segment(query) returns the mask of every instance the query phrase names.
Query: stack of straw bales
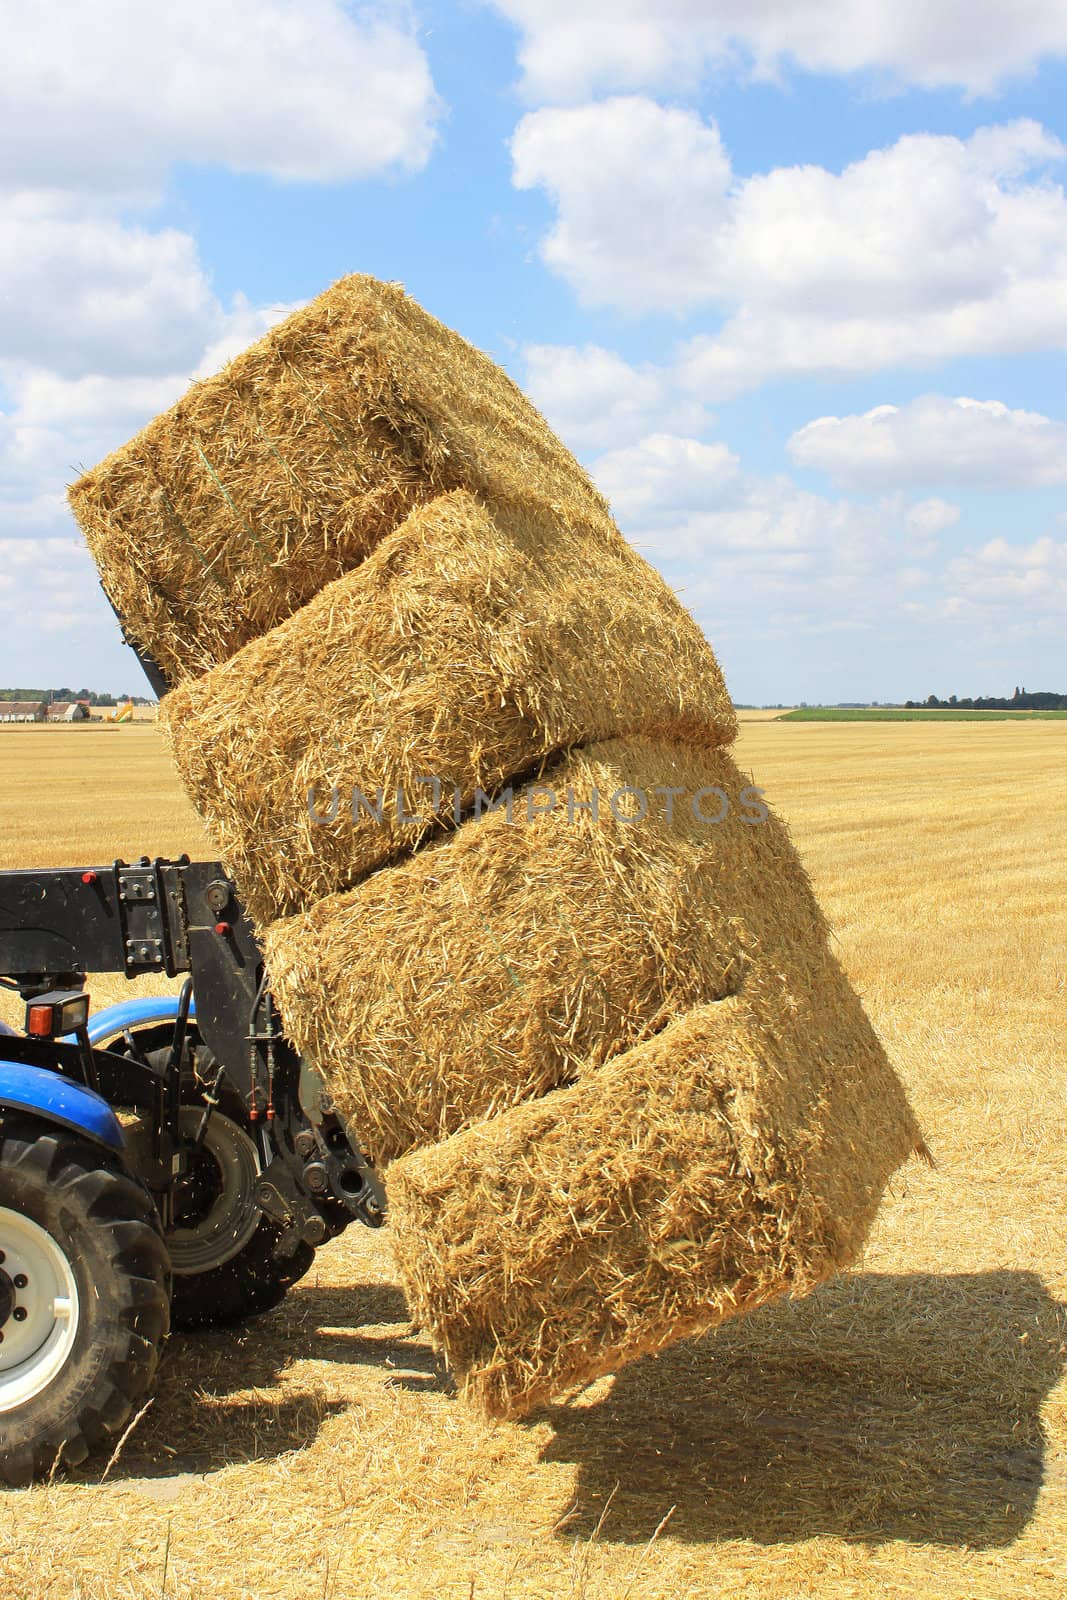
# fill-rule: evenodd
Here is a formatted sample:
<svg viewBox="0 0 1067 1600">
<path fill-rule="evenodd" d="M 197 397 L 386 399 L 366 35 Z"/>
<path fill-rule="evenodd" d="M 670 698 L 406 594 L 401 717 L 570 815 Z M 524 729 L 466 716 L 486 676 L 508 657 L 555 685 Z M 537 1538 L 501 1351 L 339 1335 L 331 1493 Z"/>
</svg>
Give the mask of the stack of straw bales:
<svg viewBox="0 0 1067 1600">
<path fill-rule="evenodd" d="M 856 1256 L 891 1171 L 922 1143 L 901 1088 L 829 947 L 822 918 L 784 828 L 761 807 L 728 753 L 736 722 L 712 651 L 675 596 L 622 539 L 588 479 L 506 376 L 392 286 L 349 277 L 282 325 L 75 485 L 71 500 L 127 631 L 175 685 L 163 709 L 178 768 L 262 930 L 265 957 L 286 1027 L 371 1155 L 389 1166 L 396 1244 L 411 1302 L 474 1400 L 494 1416 L 519 1415 L 542 1399 L 788 1290 L 801 1293 Z"/>
</svg>

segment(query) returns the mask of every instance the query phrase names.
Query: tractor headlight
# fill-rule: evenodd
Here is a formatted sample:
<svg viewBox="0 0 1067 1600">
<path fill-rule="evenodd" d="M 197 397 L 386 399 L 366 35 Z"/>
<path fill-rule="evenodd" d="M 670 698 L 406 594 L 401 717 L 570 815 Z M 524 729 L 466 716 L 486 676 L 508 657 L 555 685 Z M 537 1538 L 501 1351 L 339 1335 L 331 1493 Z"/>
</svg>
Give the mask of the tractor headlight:
<svg viewBox="0 0 1067 1600">
<path fill-rule="evenodd" d="M 53 1038 L 81 1031 L 87 1024 L 90 1000 L 88 994 L 80 991 L 54 991 L 37 997 L 28 1003 L 26 1015 L 26 1031 L 28 1035 L 39 1038 Z"/>
</svg>

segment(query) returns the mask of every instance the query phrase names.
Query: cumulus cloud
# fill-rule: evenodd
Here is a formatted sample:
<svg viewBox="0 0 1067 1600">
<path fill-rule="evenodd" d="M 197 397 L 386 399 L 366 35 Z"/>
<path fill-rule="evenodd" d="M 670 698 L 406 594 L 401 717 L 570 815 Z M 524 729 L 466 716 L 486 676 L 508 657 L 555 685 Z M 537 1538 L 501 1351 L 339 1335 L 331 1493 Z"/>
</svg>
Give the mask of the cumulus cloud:
<svg viewBox="0 0 1067 1600">
<path fill-rule="evenodd" d="M 566 279 L 586 302 L 613 304 L 632 311 L 658 307 L 685 311 L 718 293 L 718 270 L 710 244 L 728 221 L 729 160 L 716 127 L 691 112 L 665 107 L 639 97 L 626 97 L 588 106 L 534 111 L 521 121 L 511 141 L 514 183 L 520 188 L 543 187 L 555 203 L 558 220 L 541 245 L 545 263 Z"/>
<path fill-rule="evenodd" d="M 978 549 L 955 558 L 949 565 L 950 593 L 947 603 L 948 613 L 957 615 L 966 610 L 980 609 L 996 613 L 1019 613 L 1020 607 L 1030 616 L 1067 613 L 1067 543 L 1045 535 L 1025 546 L 999 538 L 989 541 Z"/>
<path fill-rule="evenodd" d="M 235 337 L 234 314 L 219 305 L 190 233 L 138 220 L 159 197 L 171 169 L 178 163 L 211 165 L 283 179 L 334 182 L 420 168 L 429 157 L 440 108 L 405 0 L 346 5 L 339 0 L 235 0 L 223 8 L 198 0 L 167 9 L 105 0 L 91 7 L 53 0 L 27 7 L 0 0 L 4 44 L 0 70 L 0 360 L 77 377 L 84 374 L 156 375 L 189 370 L 207 347 Z"/>
<path fill-rule="evenodd" d="M 632 446 L 601 454 L 593 466 L 595 478 L 623 525 L 645 531 L 676 525 L 699 508 L 699 515 L 737 504 L 741 465 L 736 455 L 723 443 L 711 443 L 661 432 L 650 435 Z"/>
<path fill-rule="evenodd" d="M 611 502 L 622 529 L 660 561 L 699 564 L 737 556 L 769 572 L 796 572 L 824 567 L 860 572 L 910 565 L 935 553 L 940 535 L 958 519 L 958 507 L 939 499 L 911 501 L 899 493 L 872 503 L 830 498 L 802 489 L 785 474 L 762 476 L 745 472 L 738 457 L 724 444 L 658 433 L 626 448 L 604 453 L 591 464 L 594 477 Z"/>
<path fill-rule="evenodd" d="M 631 443 L 658 428 L 701 431 L 711 420 L 700 404 L 671 390 L 668 374 L 652 364 L 632 365 L 614 352 L 592 344 L 581 346 L 530 345 L 524 351 L 527 392 L 568 445 L 577 452 Z"/>
<path fill-rule="evenodd" d="M 967 140 L 938 135 L 909 135 L 836 173 L 817 166 L 783 168 L 742 180 L 733 179 L 717 128 L 696 114 L 630 95 L 583 107 L 543 108 L 522 119 L 512 142 L 515 184 L 545 189 L 556 207 L 556 220 L 542 244 L 543 259 L 586 301 L 630 311 L 686 312 L 703 305 L 726 313 L 718 332 L 693 337 L 681 352 L 680 370 L 693 391 L 709 401 L 729 396 L 775 376 L 818 371 L 851 373 L 892 366 L 917 366 L 972 353 L 1022 351 L 1067 344 L 1067 197 L 1047 172 L 1066 152 L 1046 130 L 1028 120 L 979 130 Z"/>
<path fill-rule="evenodd" d="M 7 396 L 0 414 L 0 530 L 14 534 L 23 522 L 35 527 L 56 517 L 69 522 L 63 501 L 64 486 L 82 465 L 88 466 L 121 444 L 155 414 L 177 400 L 188 382 L 183 376 L 118 378 L 93 375 L 70 380 L 44 369 L 30 369 L 8 378 Z"/>
<path fill-rule="evenodd" d="M 42 211 L 29 195 L 0 198 L 0 359 L 49 367 L 67 376 L 95 370 L 154 374 L 190 365 L 211 338 L 220 336 L 225 319 L 200 260 L 196 244 L 189 234 L 172 228 L 154 230 L 108 217 Z"/>
<path fill-rule="evenodd" d="M 986 93 L 1045 58 L 1067 56 L 1067 14 L 1058 0 L 1025 0 L 1011 9 L 960 3 L 930 5 L 927 0 L 819 0 L 719 0 L 661 0 L 653 7 L 641 0 L 492 0 L 492 5 L 521 31 L 520 55 L 525 93 L 537 100 L 569 100 L 614 90 L 691 88 L 710 69 L 725 66 L 749 76 L 770 77 L 791 63 L 815 73 L 875 73 L 886 86 L 958 87 L 971 93 Z"/>
<path fill-rule="evenodd" d="M 417 171 L 430 156 L 441 111 L 407 0 L 234 0 L 223 8 L 196 0 L 171 9 L 104 0 L 90 7 L 63 0 L 23 6 L 0 0 L 4 44 L 0 57 L 0 569 L 6 649 L 32 662 L 40 630 L 53 630 L 104 659 L 103 639 L 114 634 L 87 555 L 74 535 L 63 489 L 81 466 L 94 463 L 177 398 L 192 378 L 215 370 L 291 308 L 219 300 L 191 233 L 155 223 L 150 214 L 176 164 L 213 166 L 282 180 L 331 183 Z"/>
<path fill-rule="evenodd" d="M 1048 163 L 1063 160 L 1063 146 L 1032 121 L 979 130 L 968 140 L 928 135 L 910 135 L 835 174 L 815 167 L 783 169 L 747 181 L 739 188 L 732 227 L 723 240 L 724 281 L 735 312 L 717 334 L 694 338 L 684 356 L 688 378 L 702 393 L 735 392 L 771 376 L 817 371 L 845 374 L 901 366 L 921 367 L 958 356 L 1037 350 L 1067 344 L 1067 196 L 1045 175 Z"/>
<path fill-rule="evenodd" d="M 1001 402 L 927 395 L 902 406 L 882 405 L 861 415 L 821 417 L 800 428 L 788 441 L 789 454 L 798 465 L 824 470 L 834 482 L 845 488 L 875 490 L 945 483 L 992 489 L 1041 487 L 1067 484 L 1067 423 L 1054 421 L 1041 414 L 1008 407 Z"/>
<path fill-rule="evenodd" d="M 212 343 L 189 354 L 182 365 L 163 373 L 81 373 L 72 377 L 51 368 L 20 363 L 0 363 L 4 384 L 0 400 L 0 538 L 32 537 L 70 532 L 70 515 L 65 502 L 65 486 L 74 476 L 119 446 L 181 396 L 193 378 L 213 372 L 292 309 L 288 306 L 256 308 L 240 298 L 228 314 L 216 305 L 210 323 L 214 337 Z"/>
<path fill-rule="evenodd" d="M 73 0 L 40 0 L 32 6 L 3 0 L 3 48 L 0 58 L 0 182 L 32 188 L 111 189 L 129 194 L 158 186 L 174 161 L 218 165 L 286 180 L 337 181 L 421 168 L 431 151 L 439 105 L 408 9 L 400 3 L 347 6 L 336 0 L 230 0 L 221 8 L 210 0 L 186 0 L 179 6 L 128 5 L 124 0 L 98 0 L 90 7 Z"/>
<path fill-rule="evenodd" d="M 93 631 L 104 603 L 100 594 L 97 574 L 86 549 L 74 537 L 58 535 L 28 538 L 0 538 L 0 623 L 5 639 L 5 653 L 9 672 L 17 665 L 20 648 L 28 644 L 35 653 L 33 657 L 40 664 L 40 636 L 66 635 L 74 651 Z M 136 684 L 138 673 L 130 672 L 128 681 Z"/>
<path fill-rule="evenodd" d="M 238 294 L 216 330 L 216 336 L 203 352 L 191 376 L 198 379 L 213 375 L 264 334 L 303 305 L 304 301 L 281 302 L 266 306 L 253 305 L 243 294 Z"/>
<path fill-rule="evenodd" d="M 1053 659 L 1067 590 L 1067 543 L 1046 537 L 1029 543 L 1000 539 L 970 546 L 959 506 L 939 496 L 917 498 L 899 490 L 872 498 L 823 495 L 802 488 L 786 474 L 751 474 L 725 445 L 659 433 L 593 460 L 592 474 L 610 498 L 623 530 L 673 584 L 716 646 L 735 692 L 748 699 L 863 698 L 924 694 L 951 679 L 994 691 L 1017 670 L 1019 651 L 1032 663 Z"/>
</svg>

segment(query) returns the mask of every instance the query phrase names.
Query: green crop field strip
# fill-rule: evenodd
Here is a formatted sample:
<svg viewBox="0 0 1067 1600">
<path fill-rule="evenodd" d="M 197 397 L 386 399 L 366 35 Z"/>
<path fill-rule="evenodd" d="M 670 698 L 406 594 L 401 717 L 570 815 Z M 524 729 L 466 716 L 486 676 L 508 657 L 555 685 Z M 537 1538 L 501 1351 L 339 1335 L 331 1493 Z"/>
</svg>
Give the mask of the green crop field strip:
<svg viewBox="0 0 1067 1600">
<path fill-rule="evenodd" d="M 803 707 L 783 713 L 777 720 L 785 722 L 860 722 L 931 721 L 975 722 L 1067 719 L 1067 711 L 1020 711 L 986 710 L 966 708 L 838 707 Z"/>
</svg>

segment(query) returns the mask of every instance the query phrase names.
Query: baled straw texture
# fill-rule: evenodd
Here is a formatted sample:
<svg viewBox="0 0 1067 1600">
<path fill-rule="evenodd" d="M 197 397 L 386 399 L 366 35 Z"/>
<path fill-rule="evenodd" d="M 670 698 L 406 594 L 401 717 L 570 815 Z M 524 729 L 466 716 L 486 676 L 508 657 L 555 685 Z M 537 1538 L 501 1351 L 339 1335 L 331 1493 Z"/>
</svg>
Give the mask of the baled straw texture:
<svg viewBox="0 0 1067 1600">
<path fill-rule="evenodd" d="M 468 487 L 494 503 L 547 505 L 566 518 L 584 517 L 610 527 L 606 503 L 516 385 L 495 363 L 427 313 L 398 286 L 357 275 L 346 277 L 284 321 L 218 373 L 195 384 L 178 403 L 73 485 L 69 498 L 108 593 L 134 641 L 156 659 L 171 685 L 202 673 L 284 619 L 328 583 L 358 564 L 417 504 L 455 487 Z"/>
<path fill-rule="evenodd" d="M 397 1259 L 411 1307 L 458 1378 L 466 1397 L 491 1417 L 515 1417 L 552 1398 L 787 1292 L 804 1294 L 857 1257 L 891 1173 L 910 1153 L 925 1151 L 907 1102 L 856 998 L 819 933 L 809 945 L 792 949 L 774 939 L 753 949 L 738 993 L 696 1010 L 604 1066 L 584 1071 L 575 1084 L 404 1158 L 390 1170 L 391 1222 Z M 807 918 L 808 895 L 792 873 L 760 879 L 788 921 Z M 748 924 L 753 896 L 745 892 L 738 914 Z"/>
<path fill-rule="evenodd" d="M 520 511 L 491 513 L 463 490 L 418 508 L 358 569 L 330 585 L 292 617 L 201 678 L 171 691 L 161 711 L 185 785 L 233 874 L 248 910 L 262 924 L 309 906 L 419 843 L 432 830 L 453 825 L 474 801 L 564 747 L 622 733 L 661 735 L 709 746 L 732 739 L 736 723 L 717 663 L 700 630 L 659 575 L 620 538 L 602 542 L 555 519 Z"/>
<path fill-rule="evenodd" d="M 725 750 L 706 751 L 631 738 L 576 751 L 543 775 L 558 797 L 554 810 L 530 817 L 530 807 L 548 806 L 550 796 L 537 786 L 516 792 L 510 823 L 503 809 L 465 823 L 455 834 L 265 932 L 266 965 L 289 1037 L 320 1070 L 340 1110 L 370 1154 L 383 1162 L 550 1090 L 657 1032 L 697 1004 L 733 993 L 743 981 L 761 995 L 765 1016 L 787 1028 L 803 997 L 777 975 L 788 957 L 793 974 L 828 963 L 825 930 L 806 877 L 781 824 L 747 822 L 746 781 Z M 698 823 L 691 798 L 711 785 L 729 798 L 725 822 Z M 645 792 L 649 811 L 644 821 L 615 820 L 609 800 L 624 788 Z M 633 794 L 615 804 L 620 817 L 641 807 Z M 714 818 L 723 802 L 705 794 L 700 809 Z M 673 819 L 657 786 L 674 787 Z M 599 817 L 583 809 L 598 791 Z"/>
</svg>

